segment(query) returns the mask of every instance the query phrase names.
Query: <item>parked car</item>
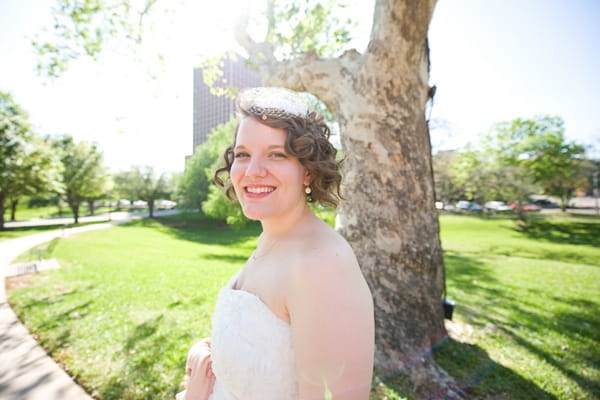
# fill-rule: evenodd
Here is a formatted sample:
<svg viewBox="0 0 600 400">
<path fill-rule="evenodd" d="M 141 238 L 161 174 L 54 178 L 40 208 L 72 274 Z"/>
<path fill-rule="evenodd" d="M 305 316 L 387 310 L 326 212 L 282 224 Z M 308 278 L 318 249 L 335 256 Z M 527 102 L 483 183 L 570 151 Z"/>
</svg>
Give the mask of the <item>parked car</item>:
<svg viewBox="0 0 600 400">
<path fill-rule="evenodd" d="M 124 208 L 126 209 L 131 208 L 131 201 L 127 199 L 120 199 L 118 202 L 118 207 L 120 208 Z"/>
<path fill-rule="evenodd" d="M 465 200 L 457 202 L 455 207 L 459 210 L 468 211 L 482 211 L 483 207 L 480 205 L 476 203 L 471 201 L 466 201 Z"/>
<path fill-rule="evenodd" d="M 541 211 L 541 207 L 531 203 L 522 203 L 521 206 L 524 211 Z M 518 205 L 518 203 L 516 202 L 509 203 L 509 205 L 512 209 L 517 209 Z"/>
<path fill-rule="evenodd" d="M 146 208 L 148 207 L 148 203 L 146 201 L 142 200 L 135 200 L 133 203 L 133 207 L 137 209 L 141 209 Z"/>
<path fill-rule="evenodd" d="M 534 199 L 536 200 L 532 200 L 532 204 L 536 205 L 542 208 L 559 208 L 559 205 L 547 199 Z"/>
<path fill-rule="evenodd" d="M 176 202 L 169 200 L 163 199 L 161 199 L 156 201 L 156 208 L 159 209 L 172 209 L 176 207 Z"/>
<path fill-rule="evenodd" d="M 489 201 L 484 204 L 484 208 L 489 211 L 499 212 L 503 212 L 512 211 L 513 209 L 502 201 Z"/>
</svg>

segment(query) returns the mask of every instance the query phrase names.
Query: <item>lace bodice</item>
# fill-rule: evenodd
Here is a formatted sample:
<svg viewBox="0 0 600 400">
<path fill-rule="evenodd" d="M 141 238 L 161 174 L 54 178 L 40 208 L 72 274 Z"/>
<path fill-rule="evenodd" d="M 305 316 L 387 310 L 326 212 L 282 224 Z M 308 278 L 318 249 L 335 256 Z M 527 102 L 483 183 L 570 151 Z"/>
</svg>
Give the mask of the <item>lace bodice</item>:
<svg viewBox="0 0 600 400">
<path fill-rule="evenodd" d="M 276 316 L 259 297 L 249 292 L 233 289 L 233 284 L 236 280 L 237 274 L 219 293 L 213 320 L 213 329 L 211 337 L 212 367 L 216 380 L 214 390 L 209 400 L 232 400 L 236 399 L 253 400 L 268 400 L 299 399 L 295 370 L 295 360 L 293 351 L 290 325 Z"/>
</svg>

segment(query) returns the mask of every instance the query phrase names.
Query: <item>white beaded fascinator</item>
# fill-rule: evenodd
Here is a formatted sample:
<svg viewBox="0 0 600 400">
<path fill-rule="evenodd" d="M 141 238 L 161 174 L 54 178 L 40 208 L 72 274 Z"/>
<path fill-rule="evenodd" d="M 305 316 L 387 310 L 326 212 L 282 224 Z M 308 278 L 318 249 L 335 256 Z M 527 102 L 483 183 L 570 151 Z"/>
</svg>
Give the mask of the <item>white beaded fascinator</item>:
<svg viewBox="0 0 600 400">
<path fill-rule="evenodd" d="M 269 118 L 280 119 L 294 117 L 306 117 L 309 110 L 306 100 L 297 92 L 281 87 L 259 87 L 244 90 L 240 93 L 238 101 L 242 110 L 249 112 L 264 120 Z"/>
</svg>

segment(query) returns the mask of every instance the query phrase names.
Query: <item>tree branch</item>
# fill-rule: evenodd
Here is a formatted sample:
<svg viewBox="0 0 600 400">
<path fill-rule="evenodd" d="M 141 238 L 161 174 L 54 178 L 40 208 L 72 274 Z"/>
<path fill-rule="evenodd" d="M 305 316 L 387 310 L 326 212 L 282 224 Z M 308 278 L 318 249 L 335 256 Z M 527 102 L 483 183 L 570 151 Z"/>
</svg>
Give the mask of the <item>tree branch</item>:
<svg viewBox="0 0 600 400">
<path fill-rule="evenodd" d="M 281 86 L 298 91 L 307 91 L 317 96 L 334 114 L 338 114 L 340 97 L 344 86 L 344 81 L 351 83 L 357 75 L 358 67 L 362 59 L 359 53 L 355 50 L 346 51 L 340 58 L 321 58 L 314 51 L 308 52 L 300 57 L 279 62 L 274 55 L 274 45 L 268 42 L 258 43 L 253 40 L 247 32 L 248 20 L 248 13 L 246 9 L 237 21 L 235 31 L 236 40 L 248 53 L 249 62 L 257 68 L 264 85 L 275 86 Z"/>
<path fill-rule="evenodd" d="M 420 56 L 426 39 L 429 26 L 437 0 L 406 1 L 402 0 L 376 0 L 371 34 L 368 52 L 375 55 L 401 52 L 401 56 L 411 58 Z"/>
<path fill-rule="evenodd" d="M 236 40 L 248 53 L 248 56 L 251 62 L 254 62 L 258 65 L 264 63 L 268 65 L 278 62 L 277 61 L 274 55 L 274 48 L 269 42 L 257 43 L 251 38 L 247 31 L 249 15 L 248 8 L 245 8 L 238 18 L 236 23 L 234 32 Z"/>
</svg>

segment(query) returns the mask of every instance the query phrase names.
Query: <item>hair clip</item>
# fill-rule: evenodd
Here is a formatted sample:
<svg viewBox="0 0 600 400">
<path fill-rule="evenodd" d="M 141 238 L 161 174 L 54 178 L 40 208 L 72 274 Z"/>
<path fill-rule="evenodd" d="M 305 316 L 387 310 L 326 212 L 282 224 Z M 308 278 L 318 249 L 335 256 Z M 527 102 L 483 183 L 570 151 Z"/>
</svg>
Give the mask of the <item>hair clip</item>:
<svg viewBox="0 0 600 400">
<path fill-rule="evenodd" d="M 277 87 L 258 87 L 244 90 L 240 93 L 239 102 L 242 109 L 250 111 L 264 120 L 270 117 L 277 119 L 281 117 L 305 117 L 309 110 L 306 100 L 297 92 L 285 88 Z"/>
</svg>

